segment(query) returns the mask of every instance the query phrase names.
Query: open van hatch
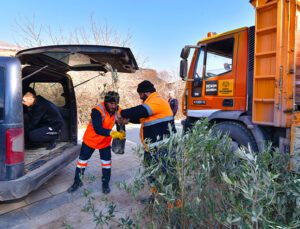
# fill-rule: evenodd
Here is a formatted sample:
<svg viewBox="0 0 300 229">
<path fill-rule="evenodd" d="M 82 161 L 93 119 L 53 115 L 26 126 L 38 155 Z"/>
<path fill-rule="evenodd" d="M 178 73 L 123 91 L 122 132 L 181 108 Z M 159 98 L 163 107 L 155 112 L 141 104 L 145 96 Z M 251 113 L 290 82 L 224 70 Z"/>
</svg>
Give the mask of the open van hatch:
<svg viewBox="0 0 300 229">
<path fill-rule="evenodd" d="M 3 160 L 0 163 L 0 201 L 16 199 L 23 197 L 40 186 L 52 177 L 60 170 L 76 159 L 80 150 L 80 144 L 78 144 L 77 123 L 77 109 L 75 93 L 72 78 L 68 73 L 71 71 L 93 71 L 103 73 L 112 71 L 122 73 L 134 73 L 138 68 L 135 58 L 129 48 L 123 47 L 88 45 L 56 45 L 52 46 L 39 47 L 23 50 L 17 53 L 15 58 L 0 58 L 0 70 L 3 69 L 2 76 L 5 87 L 3 91 L 5 92 L 5 102 L 0 101 L 3 116 L 0 125 L 0 142 L 6 142 L 5 133 L 18 133 L 17 137 L 11 138 L 9 142 L 9 148 L 4 144 L 0 144 L 0 155 Z M 31 142 L 28 142 L 28 138 L 24 137 L 25 127 L 29 120 L 28 111 L 26 107 L 22 107 L 22 88 L 31 87 L 36 91 L 37 95 L 45 98 L 57 106 L 63 118 L 63 125 L 59 133 L 56 147 L 51 150 L 46 150 L 45 145 L 32 149 L 30 147 Z M 16 143 L 20 143 L 22 150 L 15 152 L 11 146 Z M 21 146 L 24 139 L 30 144 L 26 144 L 25 151 Z M 17 152 L 19 157 L 14 158 Z"/>
<path fill-rule="evenodd" d="M 47 66 L 49 68 L 59 72 L 65 73 L 69 71 L 100 71 L 107 72 L 109 65 L 116 71 L 124 73 L 134 73 L 138 68 L 136 61 L 130 49 L 123 47 L 106 46 L 86 45 L 57 45 L 55 46 L 47 46 L 23 50 L 17 53 L 16 56 L 20 60 L 23 65 L 27 65 L 43 67 Z"/>
<path fill-rule="evenodd" d="M 34 48 L 23 50 L 17 53 L 16 56 L 21 62 L 23 66 L 23 81 L 26 80 L 30 82 L 53 80 L 52 78 L 58 78 L 59 76 L 50 72 L 57 72 L 63 75 L 70 71 L 88 71 L 107 72 L 111 70 L 124 73 L 128 73 L 135 72 L 138 68 L 136 61 L 130 49 L 125 47 L 104 46 L 88 45 L 56 45 L 54 46 L 47 46 Z M 44 146 L 34 149 L 25 149 L 25 174 L 35 169 L 63 152 L 69 143 L 66 139 L 62 142 L 59 143 L 54 150 L 46 150 Z M 63 115 L 65 120 L 69 120 L 68 116 Z M 28 78 L 34 75 L 34 77 L 28 80 Z M 35 87 L 38 87 L 35 82 Z"/>
</svg>

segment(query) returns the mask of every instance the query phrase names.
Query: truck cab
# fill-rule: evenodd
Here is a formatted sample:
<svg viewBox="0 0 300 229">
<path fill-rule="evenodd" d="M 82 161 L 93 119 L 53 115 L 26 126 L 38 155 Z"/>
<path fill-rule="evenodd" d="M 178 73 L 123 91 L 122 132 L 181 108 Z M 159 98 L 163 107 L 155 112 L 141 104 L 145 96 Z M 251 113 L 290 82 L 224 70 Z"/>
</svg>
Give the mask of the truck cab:
<svg viewBox="0 0 300 229">
<path fill-rule="evenodd" d="M 56 174 L 59 170 L 67 165 L 71 162 L 78 156 L 80 149 L 80 145 L 77 141 L 77 109 L 75 93 L 72 79 L 69 74 L 70 71 L 92 71 L 106 73 L 112 70 L 125 73 L 134 73 L 138 68 L 136 61 L 130 49 L 123 47 L 88 45 L 60 45 L 56 46 L 48 46 L 29 49 L 18 52 L 15 57 L 0 57 L 0 201 L 17 199 L 25 196 L 32 191 L 36 189 Z M 63 126 L 58 137 L 58 144 L 54 149 L 46 150 L 44 145 L 33 149 L 24 144 L 24 127 L 27 121 L 26 116 L 26 109 L 22 104 L 22 90 L 29 86 L 34 88 L 37 94 L 42 96 L 56 105 L 61 113 L 64 121 Z"/>
<path fill-rule="evenodd" d="M 259 127 L 255 127 L 255 135 L 246 127 L 253 125 L 251 118 L 252 112 L 252 101 L 253 59 L 254 35 L 254 27 L 244 27 L 218 34 L 209 32 L 207 37 L 199 41 L 196 46 L 187 46 L 182 50 L 181 57 L 181 76 L 186 82 L 185 92 L 183 96 L 182 110 L 187 117 L 184 123 L 184 129 L 190 128 L 195 121 L 204 118 L 208 118 L 211 123 L 215 125 L 215 129 L 225 132 L 229 132 L 231 139 L 239 145 L 249 146 L 256 151 L 263 147 L 262 141 L 266 140 Z M 192 49 L 193 53 L 190 62 L 189 70 L 187 73 L 187 58 Z"/>
<path fill-rule="evenodd" d="M 245 112 L 247 109 L 247 77 L 248 55 L 248 28 L 242 28 L 236 30 L 208 37 L 198 42 L 196 47 L 191 46 L 194 50 L 189 73 L 186 80 L 187 80 L 186 89 L 190 94 L 182 101 L 187 101 L 183 108 L 184 111 L 187 116 L 196 117 L 207 117 L 207 113 L 212 113 L 218 110 L 238 111 Z M 183 49 L 183 56 L 185 52 Z"/>
<path fill-rule="evenodd" d="M 227 133 L 238 146 L 244 146 L 258 153 L 264 149 L 264 145 L 270 142 L 283 153 L 289 153 L 291 157 L 291 165 L 292 169 L 300 172 L 300 152 L 299 148 L 300 118 L 299 94 L 300 76 L 299 72 L 300 28 L 299 20 L 300 14 L 299 2 L 294 0 L 289 1 L 279 0 L 262 1 L 258 0 L 249 1 L 255 9 L 255 26 L 242 28 L 218 34 L 210 33 L 208 37 L 201 40 L 195 45 L 188 45 L 183 48 L 181 54 L 180 77 L 187 82 L 183 96 L 183 110 L 186 117 L 184 124 L 185 129 L 190 128 L 194 122 L 202 118 L 208 118 L 214 129 L 223 133 Z M 191 50 L 195 51 L 189 61 L 188 58 Z"/>
</svg>

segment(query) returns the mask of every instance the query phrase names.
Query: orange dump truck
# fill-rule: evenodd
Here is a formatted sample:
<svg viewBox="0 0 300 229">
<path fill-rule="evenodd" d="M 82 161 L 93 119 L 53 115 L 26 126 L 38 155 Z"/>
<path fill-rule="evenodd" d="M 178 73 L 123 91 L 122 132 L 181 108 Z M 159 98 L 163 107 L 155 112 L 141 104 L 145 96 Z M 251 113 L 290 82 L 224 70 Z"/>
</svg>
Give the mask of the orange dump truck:
<svg viewBox="0 0 300 229">
<path fill-rule="evenodd" d="M 215 128 L 223 132 L 227 132 L 235 144 L 249 146 L 254 150 L 261 151 L 265 142 L 270 141 L 283 152 L 292 154 L 292 165 L 294 169 L 300 168 L 300 3 L 296 0 L 250 0 L 256 11 L 255 26 L 241 28 L 220 34 L 208 33 L 208 37 L 201 40 L 195 45 L 189 45 L 184 47 L 181 53 L 180 75 L 186 82 L 185 90 L 183 96 L 183 111 L 186 117 L 183 127 L 187 128 L 199 119 L 207 117 L 211 123 L 215 123 Z M 191 49 L 193 53 L 189 64 L 188 59 Z"/>
</svg>

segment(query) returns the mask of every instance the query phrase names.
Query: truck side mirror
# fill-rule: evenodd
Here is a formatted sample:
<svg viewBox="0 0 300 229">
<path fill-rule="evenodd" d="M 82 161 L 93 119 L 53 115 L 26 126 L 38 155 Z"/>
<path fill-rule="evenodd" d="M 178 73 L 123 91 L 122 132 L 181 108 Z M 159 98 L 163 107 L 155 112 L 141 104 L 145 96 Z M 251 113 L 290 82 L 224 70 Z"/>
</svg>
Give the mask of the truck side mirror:
<svg viewBox="0 0 300 229">
<path fill-rule="evenodd" d="M 180 77 L 183 79 L 181 80 L 185 80 L 187 76 L 187 61 L 186 59 L 182 59 L 180 63 Z"/>
<path fill-rule="evenodd" d="M 182 49 L 180 57 L 181 57 L 181 58 L 186 60 L 188 58 L 190 51 L 190 47 L 186 46 Z"/>
</svg>

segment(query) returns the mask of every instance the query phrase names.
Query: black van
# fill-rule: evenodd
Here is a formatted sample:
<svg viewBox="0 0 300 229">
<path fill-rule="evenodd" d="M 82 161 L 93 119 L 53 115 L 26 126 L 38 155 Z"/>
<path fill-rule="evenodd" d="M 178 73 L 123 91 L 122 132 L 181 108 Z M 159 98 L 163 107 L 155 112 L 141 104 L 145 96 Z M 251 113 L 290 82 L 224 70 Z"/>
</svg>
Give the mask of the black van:
<svg viewBox="0 0 300 229">
<path fill-rule="evenodd" d="M 15 58 L 11 57 L 0 57 L 0 201 L 10 200 L 20 198 L 25 196 L 30 192 L 36 189 L 78 156 L 80 147 L 77 143 L 77 113 L 75 93 L 71 77 L 68 74 L 69 71 L 94 71 L 107 72 L 112 69 L 119 72 L 126 73 L 134 73 L 138 68 L 136 61 L 130 49 L 123 47 L 102 46 L 90 45 L 59 45 L 57 46 L 50 46 L 40 47 L 24 50 L 17 53 Z M 22 102 L 22 88 L 30 86 L 33 87 L 37 93 L 57 105 L 64 119 L 64 124 L 60 134 L 57 146 L 51 150 L 47 150 L 43 147 L 35 149 L 25 149 L 24 142 L 24 114 Z"/>
</svg>

